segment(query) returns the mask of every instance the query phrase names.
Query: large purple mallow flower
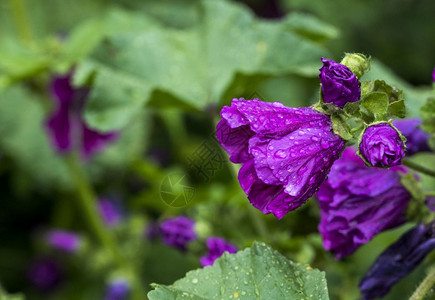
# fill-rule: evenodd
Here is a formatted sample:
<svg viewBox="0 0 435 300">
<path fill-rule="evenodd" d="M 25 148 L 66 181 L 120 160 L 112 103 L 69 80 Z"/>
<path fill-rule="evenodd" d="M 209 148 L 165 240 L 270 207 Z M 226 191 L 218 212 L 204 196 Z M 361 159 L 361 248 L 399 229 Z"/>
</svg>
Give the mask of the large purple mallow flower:
<svg viewBox="0 0 435 300">
<path fill-rule="evenodd" d="M 319 226 L 319 231 L 322 236 L 325 249 L 332 251 L 338 260 L 351 254 L 361 246 L 370 241 L 374 236 L 382 231 L 395 227 L 405 222 L 406 210 L 411 197 L 407 190 L 400 183 L 400 171 L 407 172 L 403 167 L 396 167 L 388 169 L 372 168 L 365 166 L 363 161 L 356 154 L 356 150 L 352 147 L 347 147 L 341 157 L 333 165 L 327 179 L 321 186 L 317 194 L 319 200 L 321 220 Z"/>
<path fill-rule="evenodd" d="M 129 298 L 130 288 L 130 287 L 129 283 L 125 280 L 121 278 L 113 280 L 109 283 L 106 289 L 106 293 L 104 299 L 105 300 L 125 300 Z"/>
<path fill-rule="evenodd" d="M 369 300 L 386 295 L 394 284 L 402 278 L 411 273 L 425 257 L 428 254 L 435 249 L 435 222 L 425 226 L 420 224 L 408 231 L 394 243 L 387 248 L 375 261 L 361 281 L 359 286 L 364 299 Z"/>
<path fill-rule="evenodd" d="M 419 127 L 423 122 L 419 119 L 405 119 L 401 120 L 397 120 L 393 121 L 393 125 L 398 129 L 407 140 L 406 142 L 406 146 L 405 155 L 411 155 L 415 154 L 419 152 L 431 151 L 428 142 L 430 135 L 426 133 Z"/>
<path fill-rule="evenodd" d="M 114 201 L 104 198 L 100 198 L 98 201 L 98 207 L 100 214 L 102 217 L 106 225 L 110 227 L 115 226 L 120 223 L 123 217 L 121 212 L 119 208 L 114 202 Z"/>
<path fill-rule="evenodd" d="M 361 92 L 359 82 L 356 76 L 347 66 L 328 59 L 322 58 L 323 66 L 318 70 L 320 71 L 319 78 L 321 82 L 321 90 L 323 99 L 325 103 L 332 103 L 341 108 L 343 108 L 347 102 L 355 102 L 359 100 Z"/>
<path fill-rule="evenodd" d="M 376 167 L 390 167 L 400 165 L 401 161 L 404 156 L 404 150 L 405 146 L 404 143 L 396 129 L 392 127 L 389 123 L 380 123 L 367 127 L 363 133 L 359 148 L 359 151 L 369 165 Z"/>
<path fill-rule="evenodd" d="M 71 84 L 71 74 L 56 77 L 52 80 L 51 87 L 51 92 L 56 108 L 47 121 L 47 132 L 51 138 L 54 149 L 61 153 L 66 153 L 74 149 L 81 152 L 83 158 L 88 158 L 98 151 L 102 150 L 107 143 L 111 142 L 117 137 L 117 133 L 113 132 L 105 133 L 101 133 L 88 127 L 84 121 L 82 115 L 83 108 L 88 94 L 88 90 L 83 88 L 79 89 L 74 88 Z"/>
<path fill-rule="evenodd" d="M 197 239 L 197 235 L 194 228 L 195 222 L 187 217 L 181 216 L 178 217 L 167 219 L 161 223 L 160 228 L 160 232 L 162 236 L 163 241 L 166 245 L 177 248 L 183 251 L 186 250 L 187 244 Z"/>
<path fill-rule="evenodd" d="M 63 230 L 55 229 L 57 230 L 52 230 L 47 233 L 45 237 L 48 245 L 55 249 L 70 253 L 74 253 L 78 251 L 82 244 L 82 240 L 79 234 Z"/>
<path fill-rule="evenodd" d="M 228 242 L 223 238 L 217 237 L 208 237 L 206 241 L 206 245 L 208 250 L 208 254 L 200 258 L 200 262 L 203 267 L 213 265 L 214 261 L 223 255 L 224 252 L 227 252 L 231 254 L 238 252 L 236 246 Z"/>
<path fill-rule="evenodd" d="M 332 125 L 329 116 L 320 113 L 310 108 L 289 108 L 278 102 L 271 103 L 255 100 L 233 99 L 231 106 L 225 106 L 221 111 L 222 120 L 217 124 L 217 137 L 220 143 L 229 155 L 232 162 L 242 164 L 238 177 L 241 186 L 254 206 L 265 214 L 273 213 L 279 219 L 289 212 L 297 208 L 313 195 L 328 174 L 333 163 L 340 155 L 344 147 L 344 141 L 337 135 L 332 132 Z"/>
</svg>

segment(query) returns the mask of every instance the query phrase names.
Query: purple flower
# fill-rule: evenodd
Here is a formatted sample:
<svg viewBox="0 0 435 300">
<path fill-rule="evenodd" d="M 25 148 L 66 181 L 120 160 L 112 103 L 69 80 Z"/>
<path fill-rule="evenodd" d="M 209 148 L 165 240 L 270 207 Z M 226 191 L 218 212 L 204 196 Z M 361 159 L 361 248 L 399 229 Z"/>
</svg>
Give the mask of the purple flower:
<svg viewBox="0 0 435 300">
<path fill-rule="evenodd" d="M 75 233 L 62 230 L 53 230 L 48 232 L 46 236 L 46 243 L 55 249 L 64 251 L 70 253 L 74 253 L 80 248 L 82 241 L 79 235 Z"/>
<path fill-rule="evenodd" d="M 408 231 L 393 244 L 391 245 L 379 256 L 361 281 L 359 286 L 364 299 L 368 300 L 386 295 L 394 284 L 402 278 L 412 272 L 428 253 L 435 249 L 435 222 L 425 226 L 420 224 Z"/>
<path fill-rule="evenodd" d="M 419 127 L 422 123 L 420 119 L 406 119 L 402 120 L 397 120 L 393 121 L 393 125 L 407 138 L 406 145 L 406 149 L 405 151 L 406 155 L 412 155 L 419 152 L 430 151 L 428 143 L 430 136 L 427 134 Z"/>
<path fill-rule="evenodd" d="M 427 196 L 425 201 L 425 205 L 428 207 L 430 211 L 435 212 L 435 196 Z"/>
<path fill-rule="evenodd" d="M 184 251 L 188 243 L 192 241 L 196 240 L 197 236 L 194 229 L 195 222 L 187 217 L 182 216 L 178 217 L 172 218 L 163 221 L 160 227 L 160 231 L 162 235 L 163 241 L 166 245 L 174 247 Z"/>
<path fill-rule="evenodd" d="M 343 108 L 347 102 L 355 102 L 359 100 L 361 92 L 358 79 L 354 73 L 346 66 L 324 58 L 322 58 L 323 66 L 318 70 L 320 71 L 319 78 L 321 82 L 321 90 L 324 102 L 327 103 L 332 103 L 341 108 Z"/>
<path fill-rule="evenodd" d="M 317 112 L 310 108 L 291 108 L 283 106 L 280 102 L 269 103 L 256 100 L 242 100 L 233 99 L 230 107 L 224 106 L 221 112 L 222 119 L 217 126 L 217 137 L 220 143 L 230 156 L 230 160 L 235 163 L 242 163 L 238 178 L 242 187 L 252 204 L 264 214 L 273 213 L 277 218 L 281 218 L 287 213 L 301 206 L 306 200 L 312 196 L 326 177 L 333 162 L 339 157 L 344 146 L 344 141 L 338 136 L 332 132 L 332 126 L 329 116 Z"/>
<path fill-rule="evenodd" d="M 322 236 L 325 249 L 332 251 L 337 259 L 352 254 L 357 248 L 371 240 L 374 236 L 382 231 L 398 226 L 405 221 L 406 208 L 411 197 L 407 191 L 400 183 L 400 175 L 397 171 L 406 171 L 401 167 L 386 169 L 370 168 L 365 166 L 361 158 L 356 155 L 354 148 L 350 147 L 344 150 L 342 157 L 334 163 L 327 180 L 321 186 L 317 194 L 319 200 L 321 220 L 319 226 L 319 231 Z"/>
<path fill-rule="evenodd" d="M 103 198 L 98 200 L 98 207 L 100 214 L 102 217 L 107 226 L 112 227 L 110 226 L 115 226 L 120 223 L 122 219 L 122 215 L 119 209 L 115 204 L 114 202 L 108 199 Z"/>
<path fill-rule="evenodd" d="M 435 67 L 432 74 L 433 81 L 435 82 Z"/>
<path fill-rule="evenodd" d="M 106 290 L 106 294 L 104 298 L 104 300 L 123 300 L 128 299 L 128 298 L 130 291 L 130 287 L 128 283 L 128 282 L 123 279 L 116 279 L 109 283 Z"/>
<path fill-rule="evenodd" d="M 53 112 L 47 122 L 47 129 L 48 133 L 51 138 L 53 147 L 61 153 L 66 153 L 74 149 L 79 150 L 83 158 L 88 158 L 101 149 L 108 143 L 114 140 L 117 135 L 115 132 L 105 133 L 100 133 L 88 127 L 84 121 L 81 114 L 87 97 L 88 89 L 76 89 L 71 86 L 71 74 L 64 76 L 55 77 L 52 82 L 51 87 L 51 93 L 57 107 Z"/>
<path fill-rule="evenodd" d="M 44 258 L 36 261 L 32 263 L 27 272 L 27 277 L 33 286 L 37 288 L 42 291 L 47 292 L 53 289 L 61 282 L 62 276 L 61 268 L 57 261 L 53 259 L 49 258 Z"/>
<path fill-rule="evenodd" d="M 207 238 L 206 243 L 208 250 L 208 254 L 200 258 L 200 262 L 203 267 L 213 265 L 214 261 L 223 255 L 224 252 L 232 253 L 236 253 L 237 249 L 233 244 L 229 243 L 224 239 L 219 237 L 211 237 Z"/>
<path fill-rule="evenodd" d="M 375 167 L 388 167 L 400 165 L 401 161 L 404 156 L 404 143 L 400 137 L 398 132 L 388 123 L 380 123 L 375 125 L 370 126 L 364 131 L 360 145 L 359 151 L 367 163 Z"/>
</svg>

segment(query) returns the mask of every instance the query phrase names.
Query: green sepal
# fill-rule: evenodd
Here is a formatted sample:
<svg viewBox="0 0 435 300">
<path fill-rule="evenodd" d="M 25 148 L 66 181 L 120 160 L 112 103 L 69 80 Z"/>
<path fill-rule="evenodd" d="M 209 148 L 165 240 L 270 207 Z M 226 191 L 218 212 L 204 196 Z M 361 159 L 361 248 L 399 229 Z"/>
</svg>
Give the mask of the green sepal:
<svg viewBox="0 0 435 300">
<path fill-rule="evenodd" d="M 405 103 L 403 99 L 397 101 L 390 103 L 389 102 L 388 110 L 388 114 L 391 116 L 396 116 L 400 118 L 404 118 L 406 115 L 406 110 Z"/>
<path fill-rule="evenodd" d="M 359 53 L 346 53 L 345 56 L 340 63 L 348 67 L 357 77 L 359 79 L 367 72 L 371 69 L 370 68 L 371 58 L 364 55 L 365 54 Z"/>
<path fill-rule="evenodd" d="M 333 125 L 333 129 L 334 133 L 338 135 L 343 139 L 347 141 L 352 139 L 353 137 L 350 126 L 349 125 L 346 121 L 346 119 L 343 114 L 332 114 L 331 116 L 331 120 Z"/>
<path fill-rule="evenodd" d="M 349 102 L 345 104 L 344 108 L 343 108 L 345 113 L 352 117 L 360 119 L 359 118 L 361 117 L 360 106 L 361 102 L 359 101 L 355 101 L 357 102 Z"/>
<path fill-rule="evenodd" d="M 380 121 L 384 120 L 387 116 L 388 112 L 388 96 L 386 93 L 380 92 L 372 92 L 364 96 L 364 97 L 361 102 L 361 105 L 367 110 L 368 114 L 373 116 L 375 121 Z"/>
</svg>

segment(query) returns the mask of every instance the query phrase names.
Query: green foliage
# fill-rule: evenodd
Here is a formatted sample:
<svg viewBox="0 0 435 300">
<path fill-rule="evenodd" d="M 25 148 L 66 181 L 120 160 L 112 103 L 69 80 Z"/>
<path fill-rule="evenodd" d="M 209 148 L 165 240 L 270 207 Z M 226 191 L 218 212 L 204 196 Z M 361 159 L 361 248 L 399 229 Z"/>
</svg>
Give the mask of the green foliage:
<svg viewBox="0 0 435 300">
<path fill-rule="evenodd" d="M 149 300 L 160 299 L 177 299 L 183 297 L 189 297 L 193 299 L 226 299 L 230 298 L 251 299 L 257 298 L 266 299 L 329 299 L 324 273 L 305 265 L 301 265 L 288 260 L 276 251 L 263 243 L 254 243 L 252 247 L 239 252 L 233 255 L 226 253 L 215 262 L 213 266 L 188 272 L 185 278 L 179 280 L 170 286 L 154 285 L 155 290 L 148 294 Z"/>
<path fill-rule="evenodd" d="M 24 295 L 20 294 L 9 294 L 5 292 L 1 286 L 0 287 L 0 300 L 25 300 L 25 299 Z"/>
<path fill-rule="evenodd" d="M 342 115 L 338 114 L 335 114 L 331 115 L 331 120 L 333 125 L 333 129 L 336 134 L 337 134 L 345 140 L 349 140 L 353 138 L 350 127 L 346 122 L 346 118 L 342 117 Z"/>
<path fill-rule="evenodd" d="M 179 106 L 187 109 L 202 110 L 213 104 L 229 100 L 225 94 L 241 94 L 248 88 L 246 84 L 241 86 L 234 83 L 235 79 L 251 78 L 245 83 L 259 82 L 270 76 L 285 74 L 298 74 L 313 77 L 317 72 L 320 57 L 326 54 L 325 50 L 317 44 L 287 28 L 292 24 L 298 27 L 296 20 L 288 20 L 272 23 L 258 20 L 247 10 L 241 6 L 224 1 L 206 1 L 200 1 L 201 17 L 200 21 L 196 26 L 183 30 L 177 30 L 156 26 L 138 33 L 123 34 L 105 40 L 94 54 L 93 58 L 79 65 L 76 83 L 81 84 L 91 81 L 93 88 L 86 112 L 86 118 L 91 126 L 105 131 L 123 127 L 134 117 L 142 106 L 147 103 L 154 106 Z M 255 87 L 250 86 L 248 90 L 250 94 Z M 232 87 L 232 92 L 227 91 Z"/>
<path fill-rule="evenodd" d="M 425 131 L 431 135 L 429 143 L 431 148 L 435 150 L 435 98 L 429 98 L 426 102 L 421 108 L 422 127 L 424 131 Z"/>
</svg>

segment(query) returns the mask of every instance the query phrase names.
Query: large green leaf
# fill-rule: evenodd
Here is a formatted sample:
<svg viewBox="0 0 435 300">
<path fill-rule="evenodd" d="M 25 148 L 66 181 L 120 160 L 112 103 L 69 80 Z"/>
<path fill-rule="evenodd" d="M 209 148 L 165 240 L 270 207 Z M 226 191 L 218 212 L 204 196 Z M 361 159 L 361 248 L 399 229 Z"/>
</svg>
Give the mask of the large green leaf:
<svg viewBox="0 0 435 300">
<path fill-rule="evenodd" d="M 205 0 L 199 2 L 201 17 L 198 25 L 182 30 L 155 26 L 140 33 L 124 34 L 105 40 L 94 54 L 93 59 L 80 64 L 77 71 L 76 84 L 93 83 L 93 89 L 86 113 L 86 118 L 91 126 L 106 131 L 123 127 L 134 117 L 145 103 L 160 106 L 176 105 L 186 108 L 199 110 L 223 100 L 229 88 L 233 88 L 231 95 L 247 93 L 251 94 L 255 89 L 254 83 L 259 82 L 267 77 L 288 74 L 298 74 L 308 76 L 316 76 L 320 57 L 326 54 L 326 50 L 316 43 L 302 36 L 289 27 L 289 21 L 272 22 L 259 20 L 243 6 L 225 1 L 215 1 Z M 244 84 L 234 84 L 239 81 Z"/>
<path fill-rule="evenodd" d="M 184 278 L 177 281 L 172 286 L 154 285 L 155 290 L 148 294 L 149 300 L 178 299 L 185 297 L 191 299 L 280 299 L 329 299 L 325 276 L 323 272 L 313 269 L 307 265 L 302 265 L 288 260 L 279 253 L 263 243 L 255 242 L 252 247 L 239 252 L 233 255 L 226 253 L 210 267 L 188 272 Z"/>
</svg>

